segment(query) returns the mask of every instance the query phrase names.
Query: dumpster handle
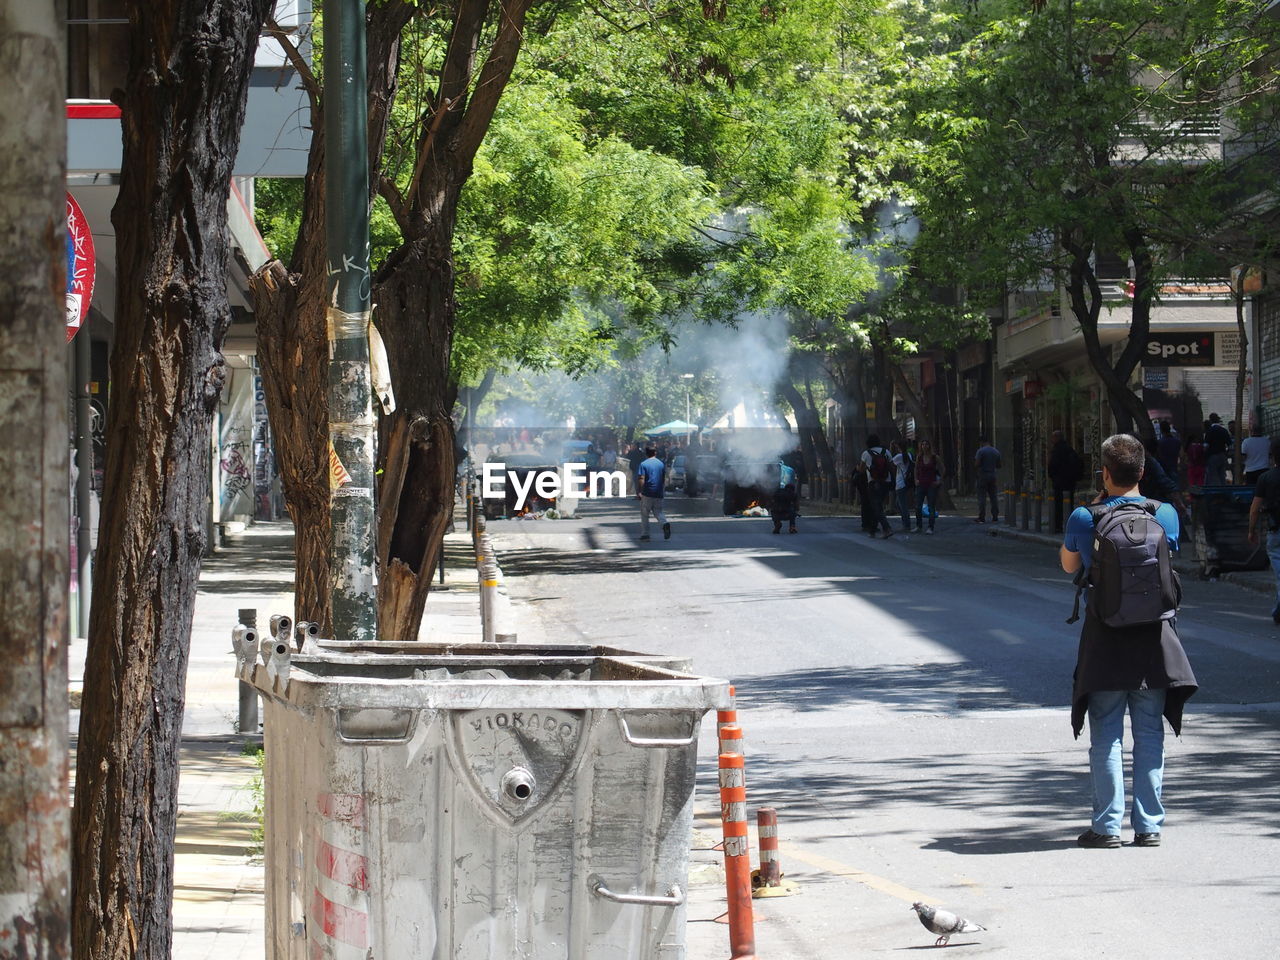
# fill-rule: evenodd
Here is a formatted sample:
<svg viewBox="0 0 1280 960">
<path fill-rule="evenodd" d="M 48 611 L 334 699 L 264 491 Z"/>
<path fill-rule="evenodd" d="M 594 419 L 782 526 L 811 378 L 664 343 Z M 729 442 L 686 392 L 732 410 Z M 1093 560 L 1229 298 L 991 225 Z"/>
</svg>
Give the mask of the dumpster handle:
<svg viewBox="0 0 1280 960">
<path fill-rule="evenodd" d="M 662 748 L 669 748 L 687 746 L 691 744 L 696 740 L 698 735 L 696 730 L 690 736 L 681 738 L 645 738 L 632 736 L 624 713 L 618 712 L 617 716 L 623 737 L 631 745 L 639 747 Z"/>
<path fill-rule="evenodd" d="M 674 884 L 669 888 L 667 896 L 651 896 L 635 894 L 619 894 L 612 891 L 607 887 L 603 879 L 597 876 L 592 876 L 589 881 L 589 886 L 594 894 L 604 899 L 621 904 L 629 905 L 677 907 L 684 903 L 684 896 L 679 886 Z"/>
</svg>

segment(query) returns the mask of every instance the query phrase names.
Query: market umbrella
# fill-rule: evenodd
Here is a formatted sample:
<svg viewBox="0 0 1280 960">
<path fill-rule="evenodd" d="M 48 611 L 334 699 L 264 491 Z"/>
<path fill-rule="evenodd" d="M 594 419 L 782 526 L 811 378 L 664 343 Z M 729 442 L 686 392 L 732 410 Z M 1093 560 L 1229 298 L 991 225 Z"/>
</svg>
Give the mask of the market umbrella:
<svg viewBox="0 0 1280 960">
<path fill-rule="evenodd" d="M 643 432 L 645 436 L 650 438 L 676 436 L 684 436 L 699 431 L 699 426 L 682 420 L 675 420 Z"/>
</svg>

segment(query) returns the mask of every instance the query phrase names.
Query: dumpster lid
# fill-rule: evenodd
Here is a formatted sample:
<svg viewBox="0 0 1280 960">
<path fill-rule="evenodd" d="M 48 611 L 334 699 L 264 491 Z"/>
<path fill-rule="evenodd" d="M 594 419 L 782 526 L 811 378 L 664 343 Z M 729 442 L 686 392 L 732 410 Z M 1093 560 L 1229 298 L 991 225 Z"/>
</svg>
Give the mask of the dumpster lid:
<svg viewBox="0 0 1280 960">
<path fill-rule="evenodd" d="M 412 707 L 428 709 L 551 708 L 558 709 L 695 710 L 700 712 L 729 706 L 728 681 L 682 673 L 624 657 L 569 655 L 522 656 L 485 644 L 492 654 L 449 657 L 386 653 L 327 655 L 292 654 L 285 672 L 256 663 L 240 675 L 263 694 L 301 708 Z"/>
</svg>

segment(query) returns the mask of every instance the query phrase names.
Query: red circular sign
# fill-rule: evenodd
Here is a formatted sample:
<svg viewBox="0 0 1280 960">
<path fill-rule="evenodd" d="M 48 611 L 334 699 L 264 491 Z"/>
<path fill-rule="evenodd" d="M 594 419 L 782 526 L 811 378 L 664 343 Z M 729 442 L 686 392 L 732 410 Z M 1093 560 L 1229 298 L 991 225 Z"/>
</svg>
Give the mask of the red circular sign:
<svg viewBox="0 0 1280 960">
<path fill-rule="evenodd" d="M 92 233 L 82 210 L 72 195 L 68 192 L 66 196 L 67 220 L 67 280 L 66 303 L 67 313 L 66 326 L 68 343 L 74 338 L 88 314 L 93 294 L 96 266 Z"/>
</svg>

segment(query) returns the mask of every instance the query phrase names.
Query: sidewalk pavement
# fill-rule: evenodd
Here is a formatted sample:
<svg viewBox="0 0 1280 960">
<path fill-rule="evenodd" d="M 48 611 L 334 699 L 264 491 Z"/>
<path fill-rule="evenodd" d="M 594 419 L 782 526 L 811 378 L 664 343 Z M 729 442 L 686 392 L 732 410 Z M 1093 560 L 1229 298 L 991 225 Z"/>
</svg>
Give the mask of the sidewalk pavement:
<svg viewBox="0 0 1280 960">
<path fill-rule="evenodd" d="M 230 641 L 240 608 L 255 608 L 259 626 L 265 628 L 272 614 L 293 615 L 293 529 L 289 522 L 252 524 L 242 535 L 227 538 L 222 549 L 203 563 L 194 612 L 183 731 L 176 840 L 173 956 L 188 960 L 265 960 L 263 872 L 251 784 L 259 770 L 252 754 L 261 743 L 260 731 L 238 731 L 238 687 Z M 475 564 L 469 535 L 459 522 L 458 531 L 446 536 L 445 583 L 432 594 L 420 635 L 441 641 L 468 642 L 481 639 Z M 82 638 L 71 641 L 69 671 L 73 707 L 78 707 L 87 647 Z M 79 710 L 73 709 L 69 723 L 73 734 L 79 729 Z"/>
</svg>

